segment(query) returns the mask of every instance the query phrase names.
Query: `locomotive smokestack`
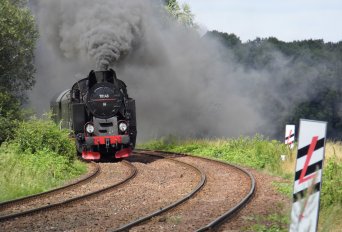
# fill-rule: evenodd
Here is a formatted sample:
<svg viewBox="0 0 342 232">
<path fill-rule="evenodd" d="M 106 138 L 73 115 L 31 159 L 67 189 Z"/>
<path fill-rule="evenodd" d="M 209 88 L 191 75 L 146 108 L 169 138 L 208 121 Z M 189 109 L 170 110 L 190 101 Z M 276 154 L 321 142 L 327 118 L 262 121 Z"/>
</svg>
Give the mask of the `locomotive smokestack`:
<svg viewBox="0 0 342 232">
<path fill-rule="evenodd" d="M 103 65 L 102 68 L 101 66 L 99 70 L 107 71 L 109 67 L 109 65 Z"/>
<path fill-rule="evenodd" d="M 88 84 L 90 89 L 95 83 L 103 82 L 106 82 L 113 83 L 116 78 L 116 74 L 114 70 L 112 69 L 108 69 L 110 70 L 93 71 L 95 70 L 90 71 L 89 75 L 88 76 L 89 80 Z"/>
</svg>

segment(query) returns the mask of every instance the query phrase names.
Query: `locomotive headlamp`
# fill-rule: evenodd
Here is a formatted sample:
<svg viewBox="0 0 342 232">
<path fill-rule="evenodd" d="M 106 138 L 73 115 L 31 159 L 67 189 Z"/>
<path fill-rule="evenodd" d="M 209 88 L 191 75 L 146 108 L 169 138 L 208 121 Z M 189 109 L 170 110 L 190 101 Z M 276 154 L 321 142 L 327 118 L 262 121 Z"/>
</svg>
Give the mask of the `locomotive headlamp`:
<svg viewBox="0 0 342 232">
<path fill-rule="evenodd" d="M 125 132 L 127 129 L 127 124 L 125 122 L 121 122 L 119 125 L 119 128 L 121 132 Z"/>
<path fill-rule="evenodd" d="M 94 126 L 91 124 L 87 124 L 86 129 L 86 131 L 90 134 L 94 132 Z"/>
</svg>

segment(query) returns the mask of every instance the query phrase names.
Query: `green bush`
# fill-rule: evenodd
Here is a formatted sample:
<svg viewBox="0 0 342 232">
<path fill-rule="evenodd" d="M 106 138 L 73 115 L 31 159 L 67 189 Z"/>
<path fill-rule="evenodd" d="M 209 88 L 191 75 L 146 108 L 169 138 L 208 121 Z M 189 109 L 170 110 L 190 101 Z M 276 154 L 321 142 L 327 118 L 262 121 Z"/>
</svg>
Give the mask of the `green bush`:
<svg viewBox="0 0 342 232">
<path fill-rule="evenodd" d="M 341 205 L 342 207 L 342 161 L 335 157 L 332 158 L 328 159 L 326 164 L 323 170 L 322 190 L 321 195 L 322 193 L 321 203 L 323 208 L 332 206 Z"/>
<path fill-rule="evenodd" d="M 16 153 L 17 145 L 13 143 L 9 144 L 4 143 L 0 148 L 0 176 L 3 178 L 0 178 L 0 202 L 24 196 L 46 191 L 54 187 L 59 186 L 69 179 L 74 178 L 86 172 L 86 166 L 79 161 L 75 160 L 72 164 L 67 157 L 61 156 L 58 154 L 45 149 L 38 151 L 34 154 L 25 153 L 24 155 L 20 153 Z"/>
<path fill-rule="evenodd" d="M 18 145 L 18 152 L 25 153 L 40 155 L 42 151 L 47 152 L 53 153 L 58 156 L 62 156 L 67 157 L 69 161 L 73 161 L 76 156 L 75 144 L 69 137 L 69 131 L 64 129 L 60 129 L 52 120 L 48 119 L 37 119 L 35 118 L 28 121 L 21 122 L 16 130 L 15 134 L 15 138 L 13 142 Z"/>
<path fill-rule="evenodd" d="M 63 184 L 64 182 L 80 175 L 86 172 L 86 165 L 76 159 L 75 143 L 69 137 L 69 131 L 60 129 L 54 122 L 49 119 L 33 119 L 18 123 L 18 127 L 15 131 L 15 138 L 0 145 L 0 176 L 4 178 L 0 178 L 0 201 L 2 201 L 24 196 L 41 192 Z"/>
</svg>

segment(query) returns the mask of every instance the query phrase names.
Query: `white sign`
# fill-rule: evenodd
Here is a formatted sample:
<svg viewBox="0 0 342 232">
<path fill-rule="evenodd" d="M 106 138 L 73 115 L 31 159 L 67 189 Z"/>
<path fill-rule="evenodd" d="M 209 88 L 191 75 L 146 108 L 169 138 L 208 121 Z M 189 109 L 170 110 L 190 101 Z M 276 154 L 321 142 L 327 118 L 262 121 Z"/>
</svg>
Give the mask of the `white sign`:
<svg viewBox="0 0 342 232">
<path fill-rule="evenodd" d="M 285 136 L 285 144 L 287 144 L 291 150 L 292 148 L 293 150 L 294 145 L 295 135 L 295 125 L 286 125 Z"/>
<path fill-rule="evenodd" d="M 295 175 L 293 197 L 293 203 L 291 215 L 291 220 L 290 231 L 298 232 L 302 231 L 309 232 L 315 232 L 317 228 L 319 208 L 322 173 L 322 169 L 323 165 L 327 123 L 325 122 L 314 121 L 301 119 L 298 140 L 298 148 Z"/>
</svg>

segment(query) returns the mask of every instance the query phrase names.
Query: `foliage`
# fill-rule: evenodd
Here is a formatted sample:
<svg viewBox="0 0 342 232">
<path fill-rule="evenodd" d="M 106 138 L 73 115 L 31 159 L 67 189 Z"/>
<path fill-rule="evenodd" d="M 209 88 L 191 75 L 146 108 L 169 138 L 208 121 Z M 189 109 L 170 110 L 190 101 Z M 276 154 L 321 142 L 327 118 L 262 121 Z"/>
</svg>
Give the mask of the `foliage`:
<svg viewBox="0 0 342 232">
<path fill-rule="evenodd" d="M 0 144 L 9 139 L 13 139 L 14 132 L 20 121 L 25 118 L 25 113 L 20 107 L 26 95 L 25 91 L 31 88 L 34 83 L 33 51 L 37 37 L 37 31 L 35 27 L 34 20 L 29 10 L 24 7 L 28 2 L 24 0 L 4 0 L 0 2 Z"/>
<path fill-rule="evenodd" d="M 27 1 L 19 0 L 1 0 L 0 3 L 0 92 L 6 91 L 13 95 L 19 97 L 22 101 L 25 97 L 25 91 L 32 88 L 34 81 L 34 77 L 33 75 L 35 71 L 33 64 L 34 50 L 35 45 L 38 34 L 33 17 L 28 8 L 24 7 L 24 6 Z"/>
<path fill-rule="evenodd" d="M 242 43 L 239 37 L 234 34 L 231 34 L 219 32 L 215 30 L 208 33 L 207 32 L 206 36 L 212 38 L 216 39 L 220 42 L 227 48 L 233 48 L 237 46 L 241 46 L 242 44 Z"/>
<path fill-rule="evenodd" d="M 182 153 L 190 153 L 198 155 L 207 156 L 218 159 L 228 161 L 231 163 L 240 164 L 252 167 L 259 169 L 263 169 L 277 173 L 281 172 L 280 165 L 280 154 L 286 154 L 288 151 L 286 146 L 278 141 L 273 140 L 269 141 L 259 135 L 252 138 L 243 138 L 243 137 L 235 139 L 219 140 L 209 141 L 211 140 L 193 140 L 181 141 L 171 138 L 157 140 L 141 145 L 142 147 L 147 149 L 164 150 Z"/>
<path fill-rule="evenodd" d="M 318 231 L 326 232 L 335 231 L 339 231 L 342 226 L 342 216 L 341 218 L 342 212 L 342 206 L 340 205 L 336 205 L 328 208 L 323 208 L 323 210 L 321 210 L 319 220 L 320 223 L 319 224 Z"/>
<path fill-rule="evenodd" d="M 322 40 L 314 40 L 310 39 L 301 41 L 285 42 L 281 41 L 274 37 L 266 38 L 260 38 L 242 43 L 240 39 L 234 34 L 223 33 L 216 31 L 210 31 L 203 38 L 208 38 L 215 39 L 223 45 L 217 51 L 221 60 L 226 60 L 227 56 L 233 59 L 244 71 L 254 73 L 271 75 L 273 79 L 267 79 L 272 87 L 270 93 L 266 88 L 262 91 L 252 93 L 255 98 L 261 98 L 268 104 L 262 104 L 261 112 L 267 112 L 262 116 L 275 125 L 279 125 L 276 132 L 268 135 L 279 139 L 283 132 L 283 125 L 290 123 L 298 125 L 300 118 L 305 118 L 319 120 L 323 120 L 328 122 L 328 136 L 331 138 L 342 138 L 342 107 L 341 103 L 342 91 L 342 42 L 334 43 L 326 43 Z M 266 75 L 260 75 L 259 79 Z"/>
<path fill-rule="evenodd" d="M 279 192 L 285 195 L 290 197 L 291 195 L 292 197 L 293 189 L 293 184 L 289 182 L 273 182 L 272 184 L 276 189 Z"/>
<path fill-rule="evenodd" d="M 321 189 L 322 197 L 321 204 L 323 208 L 325 208 L 338 205 L 342 206 L 342 160 L 341 160 L 336 157 L 331 157 L 333 158 L 328 159 L 324 168 L 322 186 L 322 191 Z"/>
<path fill-rule="evenodd" d="M 49 119 L 40 119 L 34 118 L 30 120 L 21 122 L 15 132 L 15 138 L 2 144 L 0 148 L 0 176 L 4 177 L 0 179 L 0 201 L 6 200 L 19 197 L 44 191 L 53 187 L 60 185 L 64 182 L 81 174 L 86 171 L 86 166 L 75 159 L 76 157 L 75 144 L 69 137 L 69 131 L 65 130 L 60 130 L 58 126 Z"/>
<path fill-rule="evenodd" d="M 165 7 L 166 11 L 174 18 L 180 22 L 187 27 L 196 27 L 196 25 L 194 22 L 194 16 L 191 11 L 190 7 L 188 4 L 184 4 L 180 7 L 178 2 L 176 1 L 178 0 L 169 0 L 165 2 L 166 6 Z"/>
<path fill-rule="evenodd" d="M 17 126 L 19 121 L 22 117 L 18 100 L 9 94 L 5 92 L 0 92 L 0 146 L 5 140 L 9 139 L 13 139 L 14 131 Z"/>
<path fill-rule="evenodd" d="M 49 190 L 50 189 L 61 185 L 67 180 L 74 178 L 86 172 L 86 166 L 82 163 L 78 161 L 71 163 L 67 157 L 63 156 L 44 148 L 44 149 L 38 151 L 34 154 L 24 153 L 26 154 L 19 153 L 15 143 L 8 144 L 4 143 L 0 148 L 0 174 L 3 178 L 0 178 L 0 202 L 33 194 Z"/>
<path fill-rule="evenodd" d="M 288 231 L 289 219 L 288 214 L 287 216 L 285 212 L 281 213 L 278 213 L 265 216 L 262 216 L 256 215 L 253 217 L 248 218 L 248 220 L 254 221 L 254 225 L 244 229 L 243 231 L 264 232 L 277 232 Z"/>
<path fill-rule="evenodd" d="M 39 155 L 42 151 L 46 151 L 51 152 L 57 155 L 66 157 L 70 161 L 74 161 L 76 152 L 74 143 L 69 137 L 69 131 L 64 129 L 60 129 L 52 120 L 48 119 L 41 119 L 33 118 L 32 120 L 26 121 L 20 123 L 18 128 L 17 128 L 13 142 L 17 144 L 18 153 L 27 153 Z"/>
</svg>

